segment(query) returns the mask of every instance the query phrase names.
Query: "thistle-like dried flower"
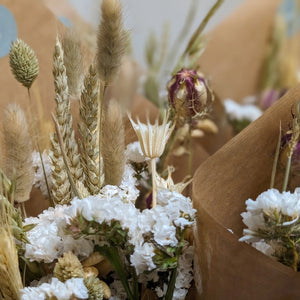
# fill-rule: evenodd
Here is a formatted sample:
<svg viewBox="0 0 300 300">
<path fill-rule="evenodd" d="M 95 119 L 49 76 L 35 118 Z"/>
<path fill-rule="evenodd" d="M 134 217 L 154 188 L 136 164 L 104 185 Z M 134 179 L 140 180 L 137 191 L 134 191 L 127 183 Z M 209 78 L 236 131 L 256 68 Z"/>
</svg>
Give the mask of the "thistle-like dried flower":
<svg viewBox="0 0 300 300">
<path fill-rule="evenodd" d="M 100 157 L 98 149 L 99 149 L 98 130 L 98 118 L 99 104 L 98 99 L 99 87 L 99 83 L 95 67 L 91 64 L 88 75 L 84 78 L 84 88 L 81 94 L 80 109 L 80 116 L 82 121 L 79 124 L 79 130 L 81 137 L 80 143 L 81 149 L 81 161 L 85 176 L 85 180 L 84 182 L 89 191 L 93 195 L 98 194 L 102 185 L 99 163 Z"/>
<path fill-rule="evenodd" d="M 18 203 L 26 201 L 29 199 L 34 179 L 34 171 L 32 163 L 32 152 L 31 137 L 29 131 L 27 122 L 23 111 L 17 104 L 10 104 L 5 110 L 3 123 L 4 131 L 5 150 L 6 154 L 5 156 L 6 174 L 12 180 L 15 176 L 16 184 L 16 189 L 14 199 Z"/>
<path fill-rule="evenodd" d="M 167 142 L 174 128 L 168 120 L 168 114 L 164 111 L 162 123 L 160 126 L 157 118 L 155 124 L 151 125 L 149 121 L 145 124 L 141 123 L 138 118 L 136 124 L 129 115 L 129 118 L 131 123 L 136 133 L 141 146 L 142 151 L 145 157 L 147 157 L 151 159 L 160 157 L 163 153 Z"/>
<path fill-rule="evenodd" d="M 107 84 L 111 82 L 114 78 L 117 73 L 120 66 L 122 58 L 126 50 L 128 42 L 128 35 L 123 26 L 122 9 L 120 0 L 103 0 L 101 6 L 102 16 L 100 24 L 98 29 L 97 46 L 97 66 L 98 74 L 101 80 Z"/>
<path fill-rule="evenodd" d="M 194 70 L 186 69 L 184 68 L 174 75 L 167 85 L 169 102 L 176 112 L 177 117 L 185 121 L 190 121 L 194 117 L 204 115 L 209 109 L 214 99 L 213 93 L 209 87 L 203 75 Z"/>
<path fill-rule="evenodd" d="M 64 54 L 64 64 L 66 68 L 66 72 L 68 85 L 69 93 L 74 99 L 79 97 L 82 85 L 83 67 L 82 54 L 81 50 L 80 43 L 74 32 L 70 31 L 63 36 L 62 41 L 62 46 Z"/>
<path fill-rule="evenodd" d="M 9 55 L 9 59 L 10 65 L 12 72 L 16 79 L 18 81 L 24 86 L 29 89 L 39 73 L 39 67 L 38 60 L 34 51 L 21 39 L 18 39 L 14 42 L 12 42 L 10 51 Z"/>
<path fill-rule="evenodd" d="M 93 276 L 90 276 L 84 279 L 84 283 L 88 291 L 89 298 L 87 299 L 92 300 L 102 300 L 104 295 L 103 294 L 103 288 L 102 283 L 98 278 Z"/>
<path fill-rule="evenodd" d="M 69 279 L 74 278 L 84 278 L 84 271 L 82 266 L 78 258 L 70 251 L 71 252 L 64 253 L 62 257 L 58 259 L 58 261 L 55 266 L 54 271 L 54 276 L 60 280 L 60 281 L 64 282 Z"/>
<path fill-rule="evenodd" d="M 125 164 L 125 133 L 123 123 L 122 111 L 119 105 L 115 100 L 111 100 L 108 105 L 108 107 L 104 114 L 104 118 L 102 136 L 102 152 L 104 168 L 105 180 L 105 184 L 116 185 L 120 185 L 122 177 L 124 172 Z"/>
</svg>

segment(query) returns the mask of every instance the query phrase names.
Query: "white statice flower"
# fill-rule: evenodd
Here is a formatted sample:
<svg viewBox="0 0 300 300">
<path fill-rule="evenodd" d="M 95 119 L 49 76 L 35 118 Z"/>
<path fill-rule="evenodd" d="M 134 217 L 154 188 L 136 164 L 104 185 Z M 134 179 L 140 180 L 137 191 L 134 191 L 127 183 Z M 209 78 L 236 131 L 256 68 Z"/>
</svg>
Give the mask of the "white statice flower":
<svg viewBox="0 0 300 300">
<path fill-rule="evenodd" d="M 263 112 L 256 106 L 251 104 L 240 104 L 230 99 L 225 99 L 224 102 L 225 109 L 227 114 L 231 120 L 236 120 L 240 121 L 244 120 L 248 120 L 251 122 L 255 121 L 257 119 L 261 116 Z"/>
<path fill-rule="evenodd" d="M 140 144 L 138 141 L 137 141 L 127 145 L 125 152 L 125 157 L 128 162 L 142 163 L 143 162 L 147 159 L 146 158 L 143 154 Z"/>
<path fill-rule="evenodd" d="M 191 283 L 193 279 L 193 264 L 194 248 L 193 246 L 189 246 L 183 250 L 183 252 L 179 259 L 178 263 L 177 274 L 178 272 L 176 279 L 174 292 L 173 297 L 174 300 L 184 300 L 186 296 L 191 285 Z"/>
<path fill-rule="evenodd" d="M 39 286 L 35 287 L 26 287 L 21 290 L 21 300 L 44 300 L 53 297 L 58 300 L 69 300 L 73 297 L 77 297 L 79 299 L 88 299 L 88 291 L 83 282 L 83 278 L 74 278 L 70 279 L 63 283 L 56 278 L 52 278 L 51 283 L 44 283 Z"/>
<path fill-rule="evenodd" d="M 31 261 L 50 263 L 61 256 L 64 252 L 71 251 L 77 256 L 86 257 L 90 255 L 94 249 L 91 241 L 81 239 L 75 240 L 70 235 L 65 235 L 64 230 L 65 226 L 68 224 L 70 216 L 67 215 L 65 211 L 69 206 L 63 205 L 58 205 L 54 208 L 50 207 L 48 210 L 44 210 L 42 214 L 35 218 L 26 218 L 23 225 L 33 224 L 37 225 L 27 233 L 28 242 L 25 247 L 25 257 Z"/>
<path fill-rule="evenodd" d="M 123 202 L 131 202 L 135 203 L 136 200 L 139 195 L 139 191 L 136 187 L 137 183 L 137 181 L 134 175 L 134 170 L 131 165 L 127 164 L 126 163 L 124 172 L 120 186 L 107 185 L 102 188 L 100 193 L 110 198 L 114 196 L 117 196 L 122 199 Z"/>
<path fill-rule="evenodd" d="M 246 211 L 241 214 L 244 223 L 248 228 L 244 230 L 244 236 L 239 240 L 244 241 L 258 241 L 260 237 L 256 237 L 255 232 L 259 229 L 265 229 L 264 213 L 271 213 L 274 211 L 292 217 L 295 221 L 299 218 L 300 210 L 300 194 L 298 193 L 282 192 L 282 193 L 275 189 L 269 189 L 258 196 L 256 200 L 248 199 L 246 202 Z"/>
<path fill-rule="evenodd" d="M 141 246 L 137 245 L 136 244 L 134 252 L 131 256 L 130 258 L 131 264 L 135 267 L 137 274 L 138 275 L 146 271 L 150 271 L 156 268 L 156 266 L 153 261 L 152 259 L 155 254 L 154 251 L 155 249 L 153 245 L 149 243 L 145 243 Z"/>
<path fill-rule="evenodd" d="M 35 151 L 33 151 L 32 156 L 32 162 L 35 173 L 34 181 L 33 184 L 36 188 L 40 189 L 44 196 L 48 196 L 48 193 L 44 174 L 41 161 L 39 152 Z M 52 187 L 52 183 L 51 176 L 52 172 L 51 165 L 51 161 L 49 156 L 46 150 L 44 150 L 42 154 L 42 157 L 48 184 L 50 190 Z"/>
<path fill-rule="evenodd" d="M 269 230 L 265 222 L 264 214 L 272 216 L 279 215 L 287 216 L 291 217 L 291 221 L 281 223 L 282 226 L 288 226 L 293 224 L 299 220 L 300 212 L 300 195 L 298 191 L 292 192 L 280 192 L 275 189 L 269 189 L 258 196 L 256 200 L 248 199 L 246 202 L 246 211 L 241 214 L 244 224 L 248 227 L 243 230 L 243 236 L 238 241 L 249 243 L 258 250 L 269 256 L 271 256 L 281 251 L 280 243 L 274 240 L 264 241 L 259 235 L 259 230 Z"/>
<path fill-rule="evenodd" d="M 271 245 L 263 240 L 259 240 L 261 241 L 251 243 L 251 245 L 259 251 L 266 255 L 270 257 L 275 254 L 275 250 L 272 245 Z"/>
</svg>

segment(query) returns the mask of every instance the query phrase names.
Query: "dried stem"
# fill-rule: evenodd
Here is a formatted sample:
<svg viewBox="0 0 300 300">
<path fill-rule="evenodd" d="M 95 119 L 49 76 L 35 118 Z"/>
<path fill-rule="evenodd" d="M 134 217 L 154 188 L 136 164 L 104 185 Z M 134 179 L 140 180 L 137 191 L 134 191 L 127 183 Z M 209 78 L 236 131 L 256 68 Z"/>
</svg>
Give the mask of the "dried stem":
<svg viewBox="0 0 300 300">
<path fill-rule="evenodd" d="M 157 192 L 156 179 L 156 160 L 157 159 L 153 158 L 151 160 L 151 166 L 152 182 L 152 208 L 156 207 L 157 203 Z"/>
<path fill-rule="evenodd" d="M 278 161 L 280 152 L 281 138 L 281 122 L 280 124 L 280 128 L 279 133 L 278 140 L 276 148 L 275 156 L 273 164 L 271 179 L 270 187 L 271 189 L 274 188 L 276 173 Z"/>
</svg>

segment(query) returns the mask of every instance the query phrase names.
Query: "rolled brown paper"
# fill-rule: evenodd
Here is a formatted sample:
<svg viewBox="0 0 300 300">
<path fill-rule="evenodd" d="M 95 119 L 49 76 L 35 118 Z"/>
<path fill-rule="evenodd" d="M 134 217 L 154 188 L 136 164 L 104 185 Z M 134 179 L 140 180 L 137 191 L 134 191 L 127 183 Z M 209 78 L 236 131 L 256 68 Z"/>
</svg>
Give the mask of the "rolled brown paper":
<svg viewBox="0 0 300 300">
<path fill-rule="evenodd" d="M 195 173 L 193 185 L 193 202 L 197 212 L 197 232 L 195 238 L 196 251 L 195 255 L 196 271 L 196 282 L 199 299 L 250 299 L 300 299 L 300 275 L 288 267 L 266 256 L 247 244 L 237 241 L 242 235 L 243 223 L 240 215 L 245 209 L 245 201 L 249 198 L 255 199 L 261 193 L 269 188 L 273 162 L 279 132 L 280 120 L 283 130 L 287 130 L 292 121 L 291 110 L 300 97 L 300 86 L 297 86 L 266 111 L 263 116 L 249 126 L 203 163 Z M 282 177 L 279 170 L 277 185 L 280 190 L 282 184 Z M 231 234 L 228 229 L 233 230 Z"/>
<path fill-rule="evenodd" d="M 199 63 L 202 72 L 207 75 L 210 80 L 213 89 L 219 96 L 222 99 L 230 97 L 238 102 L 247 96 L 256 94 L 261 67 L 267 52 L 268 43 L 271 35 L 274 21 L 274 17 L 280 0 L 245 0 L 239 8 L 208 34 L 208 43 L 204 53 L 201 57 Z"/>
</svg>

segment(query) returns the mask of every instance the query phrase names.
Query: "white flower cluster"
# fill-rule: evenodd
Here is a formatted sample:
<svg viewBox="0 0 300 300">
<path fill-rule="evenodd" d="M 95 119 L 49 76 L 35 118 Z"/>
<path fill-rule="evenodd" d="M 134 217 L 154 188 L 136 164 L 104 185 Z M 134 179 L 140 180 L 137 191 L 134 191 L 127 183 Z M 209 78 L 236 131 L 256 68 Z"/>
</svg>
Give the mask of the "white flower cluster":
<svg viewBox="0 0 300 300">
<path fill-rule="evenodd" d="M 36 287 L 26 287 L 21 290 L 21 300 L 45 300 L 54 297 L 58 300 L 69 300 L 74 298 L 79 299 L 88 299 L 88 291 L 85 285 L 84 286 L 83 278 L 74 278 L 70 279 L 63 283 L 56 278 L 52 278 L 51 283 L 44 283 Z"/>
<path fill-rule="evenodd" d="M 132 169 L 127 165 L 122 183 L 120 187 L 108 185 L 103 188 L 98 195 L 87 197 L 83 199 L 74 198 L 69 206 L 58 206 L 46 210 L 36 218 L 27 218 L 24 224 L 38 224 L 28 232 L 27 237 L 30 243 L 26 245 L 25 257 L 31 261 L 42 261 L 49 263 L 58 258 L 65 252 L 72 251 L 76 256 L 86 257 L 93 252 L 94 244 L 98 243 L 97 239 L 90 240 L 83 237 L 77 240 L 73 239 L 70 235 L 66 235 L 65 230 L 71 219 L 77 217 L 79 213 L 88 221 L 111 224 L 111 220 L 118 220 L 122 228 L 128 231 L 128 242 L 134 246 L 134 251 L 130 258 L 132 267 L 134 266 L 138 275 L 146 271 L 150 271 L 158 268 L 153 261 L 155 247 L 154 244 L 158 244 L 162 247 L 175 247 L 179 244 L 176 235 L 176 229 L 183 229 L 193 225 L 196 210 L 192 208 L 191 200 L 177 192 L 164 189 L 158 190 L 156 207 L 152 209 L 146 209 L 141 211 L 135 207 L 135 201 L 138 195 L 138 191 L 135 186 L 136 181 Z M 185 267 L 188 273 L 179 277 L 175 287 L 181 293 L 185 293 L 180 289 L 185 289 L 190 281 L 190 255 L 184 255 L 184 268 L 179 267 L 179 274 L 183 274 Z M 155 241 L 145 240 L 145 236 L 149 236 Z"/>
<path fill-rule="evenodd" d="M 46 183 L 41 161 L 39 152 L 35 151 L 33 151 L 32 156 L 32 162 L 35 173 L 34 181 L 33 184 L 35 187 L 40 189 L 43 194 L 43 195 L 47 196 L 48 195 Z M 51 163 L 49 156 L 45 150 L 42 154 L 42 157 L 48 184 L 50 189 L 52 188 L 52 184 L 51 175 L 52 174 Z"/>
<path fill-rule="evenodd" d="M 243 222 L 248 228 L 243 230 L 244 236 L 239 240 L 251 243 L 258 250 L 270 256 L 275 252 L 276 248 L 274 241 L 266 243 L 258 234 L 258 230 L 264 230 L 267 228 L 265 223 L 264 214 L 271 215 L 275 214 L 285 216 L 289 216 L 291 220 L 287 222 L 283 222 L 280 226 L 288 226 L 298 221 L 300 213 L 300 193 L 282 192 L 282 193 L 275 189 L 269 189 L 258 196 L 256 200 L 248 199 L 246 202 L 246 210 L 248 211 L 242 213 Z"/>
<path fill-rule="evenodd" d="M 24 225 L 33 224 L 37 225 L 27 233 L 27 238 L 29 242 L 26 244 L 25 253 L 25 257 L 31 261 L 33 261 L 49 263 L 58 258 L 65 252 L 73 251 L 75 255 L 85 257 L 91 254 L 93 250 L 93 242 L 83 239 L 74 240 L 70 235 L 65 235 L 63 228 L 68 224 L 70 216 L 65 213 L 67 206 L 58 205 L 54 208 L 50 208 L 46 210 L 36 218 L 27 218 Z"/>
<path fill-rule="evenodd" d="M 248 120 L 251 122 L 255 121 L 258 118 L 262 115 L 262 111 L 256 106 L 251 104 L 245 104 L 243 105 L 236 102 L 230 99 L 226 99 L 224 102 L 225 109 L 227 114 L 231 120 L 236 120 L 240 121 L 244 120 Z"/>
</svg>

